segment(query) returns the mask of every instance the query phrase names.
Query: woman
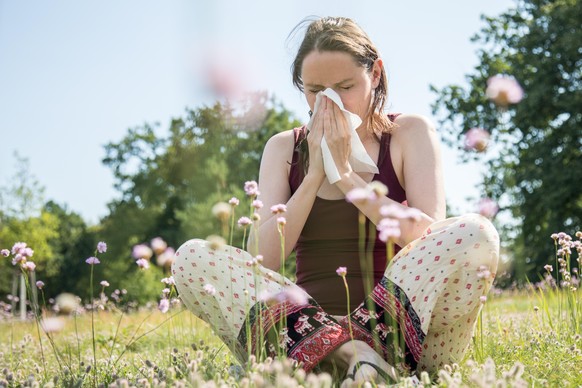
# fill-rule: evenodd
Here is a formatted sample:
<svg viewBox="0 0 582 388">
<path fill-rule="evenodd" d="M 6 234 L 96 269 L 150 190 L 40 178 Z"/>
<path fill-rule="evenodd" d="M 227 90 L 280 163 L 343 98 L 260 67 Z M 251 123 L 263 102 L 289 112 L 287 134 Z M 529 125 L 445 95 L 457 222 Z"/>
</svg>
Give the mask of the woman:
<svg viewBox="0 0 582 388">
<path fill-rule="evenodd" d="M 497 267 L 499 245 L 496 230 L 479 214 L 445 219 L 445 199 L 438 139 L 432 124 L 420 115 L 385 115 L 383 111 L 387 96 L 387 81 L 383 63 L 376 48 L 362 29 L 349 18 L 327 17 L 310 22 L 292 67 L 293 82 L 305 95 L 313 115 L 309 125 L 272 136 L 265 146 L 259 176 L 260 198 L 265 206 L 259 209 L 260 227 L 248 243 L 264 257 L 261 266 L 247 253 L 228 246 L 213 251 L 203 240 L 190 240 L 179 249 L 174 267 L 177 286 L 187 306 L 210 324 L 242 361 L 249 352 L 263 351 L 273 356 L 280 348 L 290 357 L 299 361 L 307 371 L 332 365 L 345 378 L 344 385 L 367 380 L 384 381 L 397 379 L 395 369 L 436 371 L 440 366 L 461 360 L 470 340 L 482 299 L 490 287 Z M 400 236 L 392 241 L 402 248 L 390 263 L 386 263 L 386 246 L 378 237 L 371 245 L 373 263 L 362 267 L 359 213 L 365 215 L 367 221 L 377 225 L 382 217 L 380 209 L 387 204 L 397 211 L 412 207 L 420 210 L 419 216 L 400 220 Z M 388 194 L 373 200 L 345 201 L 346 195 L 356 189 L 366 188 L 371 181 L 380 181 L 388 187 Z M 377 168 L 377 173 L 354 171 L 351 144 L 359 140 Z M 297 261 L 297 286 L 277 273 L 281 264 L 282 248 L 286 258 L 295 248 Z M 288 297 L 264 304 L 257 296 L 259 288 L 261 292 L 304 295 L 307 299 Z M 321 94 L 326 89 L 345 109 L 361 118 L 361 124 L 353 132 L 347 117 L 332 99 Z M 332 159 L 338 174 L 335 180 L 326 175 L 323 152 Z M 350 293 L 350 305 L 342 279 L 335 273 L 338 266 L 347 268 L 346 278 Z M 285 220 L 269 211 L 276 204 L 286 204 Z M 284 227 L 285 243 L 281 248 L 279 232 Z M 372 286 L 367 286 L 365 278 L 373 278 Z M 322 139 L 327 143 L 327 151 L 322 151 Z M 218 285 L 208 287 L 213 278 Z"/>
</svg>

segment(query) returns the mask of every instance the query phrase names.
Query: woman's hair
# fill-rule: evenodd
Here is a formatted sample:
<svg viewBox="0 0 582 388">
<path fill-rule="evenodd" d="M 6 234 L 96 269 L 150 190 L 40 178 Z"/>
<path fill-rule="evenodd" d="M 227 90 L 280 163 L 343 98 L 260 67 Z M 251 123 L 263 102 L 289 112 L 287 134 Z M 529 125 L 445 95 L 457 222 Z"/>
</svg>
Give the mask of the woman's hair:
<svg viewBox="0 0 582 388">
<path fill-rule="evenodd" d="M 303 62 L 306 56 L 314 50 L 344 52 L 351 55 L 357 63 L 371 71 L 375 62 L 380 57 L 377 49 L 368 36 L 353 20 L 343 17 L 325 17 L 310 21 L 291 67 L 293 84 L 304 93 L 304 87 L 301 72 Z M 372 101 L 368 117 L 368 128 L 376 134 L 390 130 L 394 125 L 383 112 L 387 97 L 387 79 L 385 71 L 382 66 L 379 85 L 373 91 Z M 305 20 L 293 29 L 293 34 L 310 20 Z"/>
</svg>

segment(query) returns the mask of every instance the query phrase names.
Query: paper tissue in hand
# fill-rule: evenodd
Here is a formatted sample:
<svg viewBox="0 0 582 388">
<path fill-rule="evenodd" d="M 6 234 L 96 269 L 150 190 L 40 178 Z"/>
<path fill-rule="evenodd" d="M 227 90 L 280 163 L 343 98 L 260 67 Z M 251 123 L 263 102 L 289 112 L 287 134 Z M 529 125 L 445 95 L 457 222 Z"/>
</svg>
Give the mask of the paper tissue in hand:
<svg viewBox="0 0 582 388">
<path fill-rule="evenodd" d="M 366 151 L 356 131 L 362 122 L 361 118 L 357 115 L 346 110 L 340 97 L 333 89 L 328 88 L 317 94 L 312 118 L 307 125 L 307 129 L 310 129 L 315 115 L 320 105 L 323 94 L 331 99 L 340 109 L 344 115 L 351 131 L 351 152 L 349 162 L 354 172 L 364 172 L 378 174 L 378 168 Z M 333 184 L 340 180 L 340 176 L 324 136 L 322 139 L 321 146 L 325 173 L 330 183 Z"/>
</svg>

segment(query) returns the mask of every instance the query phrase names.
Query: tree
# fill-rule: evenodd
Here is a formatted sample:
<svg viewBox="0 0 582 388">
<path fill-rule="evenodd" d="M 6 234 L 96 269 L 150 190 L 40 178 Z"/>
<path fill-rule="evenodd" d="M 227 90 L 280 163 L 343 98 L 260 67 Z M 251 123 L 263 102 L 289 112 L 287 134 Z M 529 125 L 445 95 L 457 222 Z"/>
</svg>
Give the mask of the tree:
<svg viewBox="0 0 582 388">
<path fill-rule="evenodd" d="M 505 235 L 511 238 L 511 249 L 514 260 L 514 274 L 520 278 L 538 279 L 543 267 L 553 256 L 553 244 L 549 237 L 552 232 L 563 231 L 571 234 L 580 229 L 582 218 L 582 197 L 580 186 L 582 178 L 582 25 L 582 0 L 518 0 L 515 7 L 497 17 L 485 17 L 486 26 L 472 39 L 481 45 L 478 51 L 479 63 L 467 77 L 468 86 L 449 85 L 440 90 L 433 88 L 439 97 L 433 106 L 433 112 L 441 117 L 440 124 L 449 131 L 448 142 L 456 142 L 470 127 L 488 128 L 499 146 L 486 162 L 489 168 L 484 177 L 483 187 L 485 194 L 500 201 L 502 211 L 507 212 L 516 222 L 505 229 Z M 485 88 L 488 78 L 497 74 L 512 75 L 524 86 L 525 97 L 521 103 L 501 110 L 486 98 Z"/>
<path fill-rule="evenodd" d="M 108 259 L 103 260 L 103 276 L 115 287 L 128 289 L 134 285 L 130 279 L 137 269 L 131 258 L 132 246 L 160 236 L 174 248 L 193 237 L 204 238 L 211 234 L 218 234 L 221 230 L 217 220 L 212 217 L 211 208 L 217 201 L 228 201 L 233 195 L 244 201 L 242 188 L 245 181 L 257 179 L 261 154 L 265 143 L 273 134 L 299 125 L 285 109 L 264 93 L 250 94 L 245 104 L 235 106 L 218 102 L 212 106 L 186 111 L 185 117 L 172 120 L 166 137 L 157 136 L 155 127 L 148 124 L 130 129 L 127 134 L 119 143 L 107 143 L 104 164 L 112 169 L 119 198 L 109 204 L 110 214 L 102 220 L 100 238 L 109 244 Z M 158 278 L 148 289 L 141 283 L 134 289 L 142 293 L 142 300 L 158 294 L 160 285 Z M 240 211 L 246 211 L 250 205 L 241 201 Z M 235 241 L 242 241 L 242 233 L 238 231 Z"/>
</svg>

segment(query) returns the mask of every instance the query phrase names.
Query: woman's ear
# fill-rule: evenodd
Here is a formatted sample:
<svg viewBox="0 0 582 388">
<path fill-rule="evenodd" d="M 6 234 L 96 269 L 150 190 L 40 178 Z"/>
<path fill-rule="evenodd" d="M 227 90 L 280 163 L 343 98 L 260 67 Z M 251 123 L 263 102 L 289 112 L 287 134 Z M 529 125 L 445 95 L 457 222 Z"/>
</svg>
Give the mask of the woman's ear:
<svg viewBox="0 0 582 388">
<path fill-rule="evenodd" d="M 372 69 L 371 75 L 372 79 L 372 88 L 375 89 L 379 85 L 383 68 L 383 62 L 381 58 L 377 58 L 374 62 Z"/>
</svg>

